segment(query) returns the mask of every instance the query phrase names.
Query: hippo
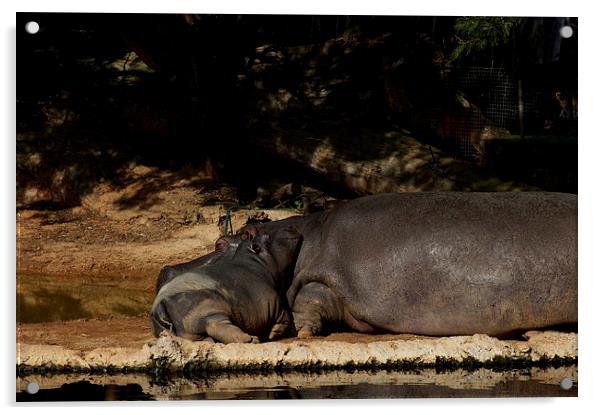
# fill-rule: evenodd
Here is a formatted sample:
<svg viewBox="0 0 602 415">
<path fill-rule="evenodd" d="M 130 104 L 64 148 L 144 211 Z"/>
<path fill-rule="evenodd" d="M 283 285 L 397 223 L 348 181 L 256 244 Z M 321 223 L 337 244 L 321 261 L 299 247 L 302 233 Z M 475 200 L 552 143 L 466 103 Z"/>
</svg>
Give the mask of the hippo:
<svg viewBox="0 0 602 415">
<path fill-rule="evenodd" d="M 302 235 L 292 281 L 287 291 L 287 300 L 292 310 L 297 336 L 302 338 L 321 334 L 330 327 L 342 325 L 363 333 L 410 333 L 433 336 L 486 334 L 500 337 L 528 330 L 577 323 L 577 196 L 569 194 L 540 192 L 506 193 L 426 192 L 366 196 L 341 204 L 330 211 L 263 224 L 263 229 L 270 233 L 283 226 L 294 226 Z"/>
<path fill-rule="evenodd" d="M 201 266 L 188 268 L 160 286 L 150 313 L 150 321 L 155 337 L 166 329 L 178 336 L 194 340 L 202 340 L 208 337 L 223 343 L 245 343 L 276 339 L 286 334 L 291 326 L 290 311 L 282 294 L 282 287 L 290 285 L 290 280 L 283 281 L 287 275 L 293 276 L 290 268 L 299 245 L 300 234 L 293 228 L 283 227 L 270 234 L 249 227 L 243 235 L 234 238 L 238 243 L 231 242 L 222 254 L 213 256 Z"/>
</svg>

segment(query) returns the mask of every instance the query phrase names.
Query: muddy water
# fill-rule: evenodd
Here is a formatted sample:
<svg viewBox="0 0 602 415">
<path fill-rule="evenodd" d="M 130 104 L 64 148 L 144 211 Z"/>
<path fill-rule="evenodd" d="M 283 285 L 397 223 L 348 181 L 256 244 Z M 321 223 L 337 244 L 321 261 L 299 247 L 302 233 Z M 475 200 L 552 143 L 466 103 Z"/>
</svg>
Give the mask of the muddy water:
<svg viewBox="0 0 602 415">
<path fill-rule="evenodd" d="M 577 396 L 577 366 L 568 366 L 557 368 L 533 368 L 500 372 L 488 369 L 480 369 L 472 371 L 461 370 L 441 372 L 431 369 L 416 371 L 331 371 L 322 373 L 252 374 L 229 374 L 192 378 L 159 378 L 142 375 L 121 375 L 103 376 L 81 375 L 26 376 L 17 378 L 17 401 L 121 400 L 181 400 L 234 399 L 313 399 L 408 398 L 475 397 L 564 397 Z M 41 389 L 35 394 L 27 393 L 27 384 L 35 381 Z M 562 379 L 571 379 L 570 389 L 560 387 Z"/>
<path fill-rule="evenodd" d="M 17 275 L 17 308 L 16 312 L 17 322 L 24 323 L 35 323 L 115 316 L 136 316 L 148 312 L 152 304 L 154 294 L 152 290 L 139 287 L 128 288 L 122 277 L 89 277 L 57 280 L 56 278 L 43 276 Z"/>
</svg>

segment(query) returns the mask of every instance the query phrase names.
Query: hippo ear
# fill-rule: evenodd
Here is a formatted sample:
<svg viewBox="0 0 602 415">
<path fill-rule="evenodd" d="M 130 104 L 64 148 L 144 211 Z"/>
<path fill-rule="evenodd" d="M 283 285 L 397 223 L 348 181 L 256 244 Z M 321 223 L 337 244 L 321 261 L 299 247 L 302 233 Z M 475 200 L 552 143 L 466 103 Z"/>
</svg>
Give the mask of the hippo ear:
<svg viewBox="0 0 602 415">
<path fill-rule="evenodd" d="M 285 239 L 299 239 L 301 238 L 301 234 L 297 228 L 292 226 L 289 226 L 281 230 L 282 234 L 278 236 L 281 237 Z"/>
<path fill-rule="evenodd" d="M 219 238 L 215 243 L 215 251 L 220 253 L 225 252 L 229 245 L 229 242 L 224 238 Z"/>
<path fill-rule="evenodd" d="M 245 228 L 242 235 L 242 239 L 245 240 L 253 240 L 258 233 L 258 232 L 257 228 L 253 226 L 248 226 L 250 227 Z"/>
</svg>

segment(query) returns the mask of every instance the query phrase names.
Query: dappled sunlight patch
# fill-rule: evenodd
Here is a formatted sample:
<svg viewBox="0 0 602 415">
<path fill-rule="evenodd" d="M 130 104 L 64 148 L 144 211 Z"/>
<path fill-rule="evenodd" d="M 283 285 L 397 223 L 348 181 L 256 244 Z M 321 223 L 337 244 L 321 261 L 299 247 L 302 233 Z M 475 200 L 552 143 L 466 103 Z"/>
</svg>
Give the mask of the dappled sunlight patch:
<svg viewBox="0 0 602 415">
<path fill-rule="evenodd" d="M 275 129 L 256 135 L 257 139 L 266 149 L 286 158 L 302 163 L 331 180 L 338 182 L 361 194 L 387 192 L 412 191 L 443 191 L 454 190 L 468 191 L 472 190 L 485 191 L 534 190 L 534 187 L 495 177 L 485 170 L 471 163 L 448 156 L 436 147 L 425 144 L 410 136 L 393 131 L 381 131 L 365 130 L 358 134 L 343 127 L 339 129 L 331 128 L 328 134 L 321 135 L 300 130 Z"/>
</svg>

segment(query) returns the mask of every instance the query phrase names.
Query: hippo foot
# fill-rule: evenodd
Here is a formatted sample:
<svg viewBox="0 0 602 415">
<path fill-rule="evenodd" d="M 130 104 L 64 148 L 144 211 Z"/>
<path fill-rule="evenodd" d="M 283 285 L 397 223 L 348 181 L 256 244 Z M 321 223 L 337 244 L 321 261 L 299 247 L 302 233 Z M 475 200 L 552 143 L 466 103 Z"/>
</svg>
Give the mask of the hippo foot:
<svg viewBox="0 0 602 415">
<path fill-rule="evenodd" d="M 312 337 L 316 335 L 316 331 L 314 331 L 314 329 L 308 327 L 304 327 L 299 330 L 298 329 L 297 336 L 299 338 L 308 338 Z"/>
<path fill-rule="evenodd" d="M 308 319 L 306 315 L 299 314 L 295 314 L 294 317 L 295 318 L 296 336 L 299 338 L 306 338 L 315 336 L 320 334 L 322 326 L 318 315 L 316 319 Z"/>
<path fill-rule="evenodd" d="M 294 302 L 293 309 L 293 318 L 297 332 L 297 337 L 302 338 L 312 337 L 321 333 L 324 325 L 335 323 L 342 321 L 343 311 L 341 306 L 333 292 L 324 284 L 316 282 L 311 282 L 301 288 Z"/>
<path fill-rule="evenodd" d="M 292 317 L 288 311 L 283 310 L 280 314 L 277 321 L 273 326 L 268 337 L 269 340 L 277 339 L 285 336 L 291 331 L 292 323 Z"/>
<path fill-rule="evenodd" d="M 214 339 L 226 344 L 231 343 L 260 343 L 258 337 L 250 335 L 246 333 L 234 324 L 225 316 L 216 314 L 212 318 L 207 320 L 206 327 L 207 334 Z"/>
<path fill-rule="evenodd" d="M 268 338 L 270 340 L 279 339 L 277 338 L 283 337 L 284 334 L 288 331 L 289 325 L 287 324 L 277 324 L 273 326 Z"/>
</svg>

